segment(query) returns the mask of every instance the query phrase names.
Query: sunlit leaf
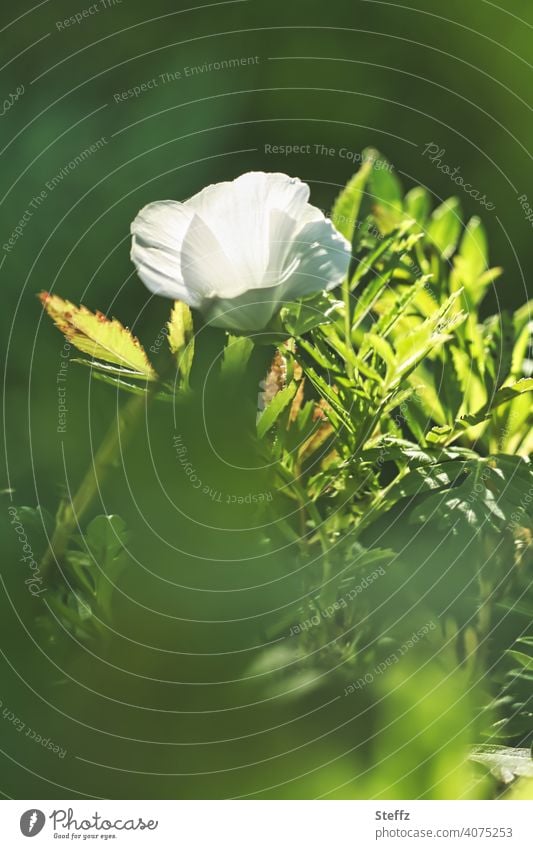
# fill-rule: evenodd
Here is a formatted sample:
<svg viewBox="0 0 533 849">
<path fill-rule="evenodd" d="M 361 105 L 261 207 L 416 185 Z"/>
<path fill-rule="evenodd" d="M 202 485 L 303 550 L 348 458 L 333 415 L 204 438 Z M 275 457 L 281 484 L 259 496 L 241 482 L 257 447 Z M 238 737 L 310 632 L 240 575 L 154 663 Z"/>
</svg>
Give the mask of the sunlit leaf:
<svg viewBox="0 0 533 849">
<path fill-rule="evenodd" d="M 409 191 L 405 197 L 405 210 L 410 217 L 414 218 L 419 226 L 424 226 L 427 220 L 431 206 L 431 199 L 428 191 L 421 186 L 417 186 Z"/>
<path fill-rule="evenodd" d="M 373 160 L 370 155 L 363 163 L 361 167 L 350 180 L 338 196 L 332 209 L 331 218 L 334 225 L 351 244 L 357 226 L 359 222 L 359 213 L 367 182 L 372 169 Z"/>
<path fill-rule="evenodd" d="M 285 408 L 290 404 L 296 393 L 298 385 L 295 381 L 291 381 L 288 385 L 277 393 L 267 406 L 261 415 L 257 423 L 257 433 L 260 438 L 264 437 L 267 432 L 272 428 Z"/>
<path fill-rule="evenodd" d="M 461 209 L 459 200 L 453 196 L 435 209 L 431 216 L 428 228 L 428 236 L 435 246 L 444 260 L 448 259 L 455 251 L 462 227 Z"/>
<path fill-rule="evenodd" d="M 372 169 L 369 182 L 374 206 L 374 214 L 384 233 L 388 232 L 400 222 L 403 212 L 403 193 L 400 181 L 393 171 L 388 163 L 381 154 L 377 154 L 375 164 Z"/>
<path fill-rule="evenodd" d="M 179 370 L 183 378 L 187 380 L 191 369 L 194 356 L 194 331 L 191 310 L 187 305 L 180 301 L 176 300 L 173 306 L 170 318 L 167 324 L 168 336 L 168 343 L 171 351 L 175 356 Z"/>
<path fill-rule="evenodd" d="M 494 409 L 503 404 L 518 397 L 524 393 L 533 391 L 533 378 L 524 378 L 515 383 L 504 387 L 497 391 L 487 404 L 484 407 L 473 414 L 465 416 L 459 420 L 458 425 L 464 428 L 475 426 L 486 420 Z"/>
<path fill-rule="evenodd" d="M 44 292 L 40 296 L 43 307 L 70 344 L 79 350 L 97 359 L 117 365 L 143 375 L 146 380 L 156 380 L 156 374 L 138 340 L 117 319 L 109 319 L 100 312 L 93 313 L 84 306 L 77 307 L 72 303 L 57 296 Z"/>
<path fill-rule="evenodd" d="M 467 224 L 460 244 L 457 259 L 460 263 L 462 273 L 467 282 L 473 282 L 479 278 L 488 268 L 488 244 L 486 232 L 480 219 L 475 215 Z"/>
</svg>

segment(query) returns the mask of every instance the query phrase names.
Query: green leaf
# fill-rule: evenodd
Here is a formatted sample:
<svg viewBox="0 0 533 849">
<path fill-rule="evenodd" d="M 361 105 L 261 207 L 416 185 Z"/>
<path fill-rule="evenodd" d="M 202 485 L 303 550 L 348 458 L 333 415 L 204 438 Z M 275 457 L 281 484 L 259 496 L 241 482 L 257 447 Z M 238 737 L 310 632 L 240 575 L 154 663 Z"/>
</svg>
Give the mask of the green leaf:
<svg viewBox="0 0 533 849">
<path fill-rule="evenodd" d="M 487 420 L 490 416 L 493 410 L 499 406 L 518 397 L 524 393 L 533 391 L 533 378 L 523 378 L 515 383 L 501 388 L 494 395 L 485 406 L 473 414 L 465 416 L 456 423 L 461 428 L 467 428 L 475 426 Z"/>
<path fill-rule="evenodd" d="M 402 317 L 407 314 L 411 306 L 430 279 L 431 275 L 426 275 L 418 279 L 397 296 L 394 305 L 390 310 L 386 310 L 373 326 L 373 332 L 386 337 Z"/>
<path fill-rule="evenodd" d="M 431 444 L 439 445 L 446 444 L 453 435 L 454 433 L 454 429 L 453 425 L 448 424 L 444 425 L 438 425 L 433 427 L 426 436 L 427 442 Z"/>
<path fill-rule="evenodd" d="M 146 375 L 141 372 L 137 372 L 97 360 L 88 360 L 84 358 L 73 358 L 72 362 L 82 365 L 89 368 L 94 371 L 113 376 L 146 381 Z"/>
<path fill-rule="evenodd" d="M 400 390 L 394 393 L 387 402 L 383 410 L 383 414 L 388 414 L 398 407 L 402 407 L 402 414 L 407 420 L 408 412 L 406 408 L 406 402 L 416 394 L 416 390 L 413 386 Z"/>
<path fill-rule="evenodd" d="M 140 396 L 148 397 L 148 389 L 135 384 L 129 383 L 119 377 L 115 377 L 96 369 L 92 374 L 93 378 L 126 392 Z M 155 400 L 170 403 L 174 403 L 175 399 L 174 395 L 168 392 L 161 391 L 155 393 L 153 396 Z"/>
<path fill-rule="evenodd" d="M 244 375 L 251 356 L 254 349 L 254 343 L 252 339 L 246 336 L 229 336 L 227 343 L 224 350 L 220 375 L 231 380 L 236 380 L 239 375 Z"/>
<path fill-rule="evenodd" d="M 116 515 L 101 515 L 94 518 L 87 527 L 85 536 L 85 540 L 96 559 L 101 563 L 106 563 L 116 558 L 123 548 L 127 540 L 127 535 L 126 525 L 123 519 Z"/>
<path fill-rule="evenodd" d="M 521 665 L 521 667 L 525 669 L 529 672 L 533 672 L 533 656 L 524 653 L 516 650 L 510 650 L 506 653 Z M 533 767 L 533 761 L 531 766 Z M 533 768 L 532 772 L 533 775 Z"/>
<path fill-rule="evenodd" d="M 450 282 L 452 290 L 461 286 L 465 289 L 465 305 L 471 312 L 473 307 L 482 301 L 488 287 L 501 273 L 501 268 L 488 269 L 488 245 L 486 233 L 479 217 L 473 217 L 468 223 L 461 241 L 458 252 L 454 258 L 454 267 Z"/>
<path fill-rule="evenodd" d="M 520 776 L 533 777 L 533 762 L 530 749 L 523 747 L 508 747 L 484 744 L 475 747 L 470 756 L 470 760 L 486 766 L 498 781 L 508 784 L 516 777 Z M 526 800 L 531 798 L 529 794 L 522 797 Z"/>
<path fill-rule="evenodd" d="M 475 216 L 469 220 L 461 241 L 457 258 L 460 262 L 461 273 L 466 282 L 474 282 L 488 269 L 488 244 L 486 232 L 479 217 Z"/>
<path fill-rule="evenodd" d="M 40 296 L 43 307 L 70 344 L 82 352 L 96 358 L 143 375 L 146 380 L 155 380 L 157 376 L 149 361 L 143 348 L 131 332 L 115 319 L 109 319 L 100 312 L 93 313 L 83 306 L 79 307 L 55 295 L 43 292 Z"/>
<path fill-rule="evenodd" d="M 391 345 L 386 340 L 386 339 L 373 333 L 366 333 L 364 340 L 364 348 L 368 347 L 371 350 L 375 351 L 387 366 L 387 375 L 394 374 L 397 366 L 397 360 Z"/>
<path fill-rule="evenodd" d="M 389 164 L 381 154 L 377 154 L 374 166 L 371 172 L 369 184 L 375 206 L 375 215 L 383 232 L 388 232 L 399 224 L 403 214 L 403 193 L 400 181 L 392 171 Z"/>
<path fill-rule="evenodd" d="M 418 440 L 419 444 L 423 446 L 426 444 L 426 437 L 425 432 L 428 426 L 428 417 L 420 403 L 415 400 L 419 394 L 415 391 L 414 397 L 408 398 L 404 403 L 402 413 L 407 425 L 411 432 L 414 438 Z"/>
<path fill-rule="evenodd" d="M 71 538 L 71 545 L 65 554 L 65 564 L 71 576 L 67 586 L 61 585 L 50 596 L 51 605 L 70 630 L 83 639 L 92 639 L 107 636 L 105 625 L 113 621 L 113 595 L 120 576 L 130 559 L 125 548 L 128 541 L 128 534 L 124 521 L 116 515 L 99 515 L 91 521 L 82 535 Z"/>
<path fill-rule="evenodd" d="M 191 310 L 187 305 L 180 301 L 176 300 L 173 306 L 170 318 L 167 324 L 168 336 L 168 343 L 172 354 L 175 356 L 179 371 L 184 381 L 187 383 L 191 368 L 194 356 L 194 331 Z"/>
<path fill-rule="evenodd" d="M 328 403 L 350 433 L 354 433 L 354 427 L 348 412 L 343 405 L 340 399 L 328 383 L 312 368 L 304 365 L 304 372 L 319 393 Z M 327 407 L 324 411 L 327 416 L 331 419 L 330 411 Z M 339 424 L 333 419 L 334 426 Z"/>
<path fill-rule="evenodd" d="M 128 540 L 128 534 L 125 523 L 118 515 L 100 515 L 91 521 L 86 530 L 85 543 L 92 555 L 97 566 L 91 561 L 90 568 L 95 586 L 95 602 L 108 622 L 112 617 L 112 596 L 119 576 L 127 564 L 124 548 Z"/>
<path fill-rule="evenodd" d="M 431 206 L 431 199 L 428 191 L 421 186 L 417 186 L 408 192 L 405 198 L 405 207 L 406 213 L 416 221 L 419 226 L 424 227 L 428 218 Z"/>
<path fill-rule="evenodd" d="M 352 319 L 352 331 L 358 328 L 376 303 L 383 292 L 390 282 L 393 272 L 390 270 L 383 274 L 377 274 L 366 287 L 360 296 L 354 295 L 356 302 L 353 312 Z"/>
<path fill-rule="evenodd" d="M 322 292 L 311 300 L 300 301 L 285 307 L 282 311 L 282 320 L 288 332 L 293 336 L 301 336 L 318 326 L 332 323 L 333 319 L 332 314 L 343 303 Z"/>
<path fill-rule="evenodd" d="M 436 247 L 442 259 L 447 260 L 455 251 L 460 234 L 462 225 L 461 208 L 459 200 L 455 197 L 451 197 L 433 211 L 428 228 L 428 237 Z"/>
<path fill-rule="evenodd" d="M 391 506 L 401 499 L 453 486 L 461 477 L 464 473 L 465 466 L 464 461 L 457 460 L 441 464 L 435 464 L 413 468 L 387 491 L 386 503 Z"/>
<path fill-rule="evenodd" d="M 373 160 L 370 156 L 363 163 L 361 167 L 350 180 L 338 196 L 334 204 L 331 216 L 332 223 L 347 240 L 352 244 L 355 230 L 359 223 L 359 214 L 368 179 L 373 167 Z"/>
<path fill-rule="evenodd" d="M 278 392 L 270 402 L 259 418 L 257 425 L 257 431 L 259 438 L 263 438 L 276 422 L 283 411 L 293 399 L 297 391 L 298 385 L 295 381 L 291 381 L 286 387 Z"/>
<path fill-rule="evenodd" d="M 363 259 L 359 260 L 357 267 L 352 279 L 353 288 L 355 288 L 366 274 L 372 271 L 375 271 L 379 261 L 389 250 L 401 236 L 404 229 L 402 225 L 398 230 L 386 238 L 382 238 L 377 246 L 373 249 L 371 253 Z M 396 262 L 392 262 L 390 269 L 391 273 L 395 270 Z"/>
<path fill-rule="evenodd" d="M 427 354 L 436 349 L 444 342 L 450 338 L 450 333 L 466 318 L 465 314 L 458 312 L 453 313 L 452 308 L 456 299 L 452 296 L 433 316 L 414 328 L 411 332 L 395 340 L 395 345 L 398 362 L 396 373 L 397 379 L 413 369 Z"/>
<path fill-rule="evenodd" d="M 515 344 L 513 348 L 512 356 L 511 373 L 515 376 L 523 375 L 524 363 L 528 351 L 533 340 L 533 322 L 529 322 L 523 326 L 521 332 L 517 336 Z"/>
<path fill-rule="evenodd" d="M 504 455 L 497 455 L 486 458 L 478 458 L 464 461 L 455 482 L 445 483 L 443 491 L 429 496 L 416 506 L 410 517 L 410 521 L 424 524 L 428 521 L 437 521 L 439 528 L 454 527 L 463 524 L 478 532 L 491 528 L 499 532 L 510 525 L 517 513 L 524 514 L 523 495 L 532 484 L 533 475 L 530 463 L 523 458 Z M 432 468 L 431 474 L 435 480 L 449 478 L 448 463 Z M 453 464 L 452 475 L 457 473 L 457 464 Z"/>
</svg>

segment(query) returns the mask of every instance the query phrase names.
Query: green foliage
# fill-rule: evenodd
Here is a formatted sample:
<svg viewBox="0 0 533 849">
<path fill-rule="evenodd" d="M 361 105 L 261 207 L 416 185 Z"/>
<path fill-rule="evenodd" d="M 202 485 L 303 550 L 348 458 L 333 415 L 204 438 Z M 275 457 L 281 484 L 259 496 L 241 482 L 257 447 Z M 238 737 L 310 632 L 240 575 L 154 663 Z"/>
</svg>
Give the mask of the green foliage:
<svg viewBox="0 0 533 849">
<path fill-rule="evenodd" d="M 366 186 L 373 167 L 373 158 L 370 152 L 366 152 L 367 156 L 361 168 L 351 179 L 339 195 L 334 205 L 331 215 L 332 222 L 335 226 L 351 243 L 354 239 L 360 220 L 360 213 L 365 195 Z"/>
<path fill-rule="evenodd" d="M 64 581 L 48 598 L 50 606 L 62 624 L 78 638 L 89 640 L 106 638 L 109 634 L 108 628 L 113 622 L 113 595 L 120 577 L 128 562 L 126 550 L 128 535 L 124 521 L 116 515 L 101 515 L 95 517 L 87 526 L 82 536 L 73 536 L 69 547 L 62 558 L 62 567 L 64 571 Z"/>
<path fill-rule="evenodd" d="M 432 211 L 429 192 L 418 185 L 405 194 L 398 178 L 378 151 L 367 150 L 361 167 L 335 201 L 331 220 L 352 244 L 352 265 L 341 290 L 285 305 L 258 345 L 253 337 L 217 334 L 215 352 L 207 350 L 204 331 L 195 337 L 189 309 L 175 304 L 167 328 L 177 378 L 176 396 L 168 373 L 155 374 L 138 343 L 126 331 L 79 308 L 72 319 L 72 305 L 57 300 L 52 317 L 71 342 L 98 359 L 99 378 L 154 400 L 177 401 L 205 394 L 203 362 L 217 386 L 215 413 L 234 430 L 229 416 L 241 393 L 246 396 L 234 418 L 247 423 L 269 360 L 279 384 L 255 422 L 254 439 L 284 504 L 265 532 L 265 546 L 278 536 L 303 571 L 298 601 L 280 605 L 268 635 L 281 642 L 259 654 L 244 676 L 257 681 L 262 698 L 312 699 L 326 687 L 334 694 L 400 658 L 413 633 L 424 632 L 425 673 L 417 664 L 414 647 L 407 668 L 416 683 L 410 688 L 400 666 L 389 679 L 398 690 L 390 694 L 385 677 L 373 694 L 359 693 L 361 710 L 378 711 L 379 698 L 386 693 L 390 711 L 405 711 L 422 729 L 407 754 L 420 794 L 445 793 L 476 796 L 477 791 L 466 759 L 467 746 L 501 736 L 515 744 L 532 741 L 533 607 L 530 594 L 533 522 L 531 304 L 514 312 L 486 316 L 483 297 L 502 271 L 490 267 L 487 236 L 479 217 L 464 222 L 458 198 L 450 198 Z M 77 638 L 100 638 L 113 617 L 113 589 L 127 561 L 125 527 L 117 517 L 93 518 L 82 539 L 71 534 L 61 560 L 70 588 L 57 588 L 52 607 Z M 433 722 L 443 737 L 459 741 L 449 756 L 431 755 Z M 106 357 L 104 340 L 92 338 L 97 327 L 125 346 Z M 413 792 L 403 766 L 393 785 L 400 798 Z M 489 768 L 509 762 L 508 752 L 473 758 Z M 460 695 L 461 710 L 441 713 L 440 706 L 472 688 L 476 700 Z M 379 759 L 395 739 L 386 732 L 369 757 Z M 369 786 L 377 798 L 385 792 L 374 770 Z M 200 368 L 199 392 L 188 376 Z M 130 380 L 142 377 L 155 385 L 149 389 Z M 399 733 L 407 737 L 411 726 L 398 722 Z M 443 673 L 451 678 L 448 690 L 442 683 Z M 474 713 L 483 704 L 483 723 Z"/>
<path fill-rule="evenodd" d="M 458 198 L 452 197 L 435 209 L 430 218 L 427 231 L 428 237 L 435 247 L 443 260 L 448 260 L 455 252 L 462 228 L 462 221 L 460 204 Z"/>
<path fill-rule="evenodd" d="M 187 305 L 179 301 L 175 301 L 172 309 L 170 318 L 167 325 L 169 349 L 174 356 L 178 367 L 179 372 L 185 385 L 187 385 L 190 372 L 194 356 L 194 332 L 192 316 L 190 309 Z"/>
<path fill-rule="evenodd" d="M 297 390 L 297 384 L 293 381 L 278 392 L 259 418 L 257 425 L 257 433 L 260 438 L 264 437 L 268 431 L 272 428 L 284 410 L 292 400 Z"/>
</svg>

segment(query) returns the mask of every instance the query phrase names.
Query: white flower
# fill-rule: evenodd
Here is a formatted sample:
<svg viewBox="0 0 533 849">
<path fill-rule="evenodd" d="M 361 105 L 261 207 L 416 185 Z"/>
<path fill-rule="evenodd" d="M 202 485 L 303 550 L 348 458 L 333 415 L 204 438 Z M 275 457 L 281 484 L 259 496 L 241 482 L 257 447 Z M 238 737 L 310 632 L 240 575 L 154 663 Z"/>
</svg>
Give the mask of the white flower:
<svg viewBox="0 0 533 849">
<path fill-rule="evenodd" d="M 249 172 L 234 180 L 209 186 L 184 203 L 168 200 L 149 204 L 140 211 L 132 225 L 132 259 L 143 282 L 154 293 L 182 301 L 202 312 L 209 324 L 231 330 L 254 331 L 263 329 L 284 303 L 339 285 L 347 273 L 350 260 L 350 245 L 321 211 L 308 203 L 310 191 L 306 184 L 281 173 Z"/>
</svg>

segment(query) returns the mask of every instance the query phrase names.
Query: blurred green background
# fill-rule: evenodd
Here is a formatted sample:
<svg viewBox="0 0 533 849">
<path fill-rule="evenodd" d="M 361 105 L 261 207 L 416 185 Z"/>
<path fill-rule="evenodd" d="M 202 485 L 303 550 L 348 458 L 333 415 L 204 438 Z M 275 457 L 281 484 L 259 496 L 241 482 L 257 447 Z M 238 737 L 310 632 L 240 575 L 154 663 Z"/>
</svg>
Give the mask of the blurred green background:
<svg viewBox="0 0 533 849">
<path fill-rule="evenodd" d="M 5 481 L 17 505 L 41 505 L 54 513 L 59 497 L 76 486 L 112 417 L 117 395 L 74 363 L 68 363 L 66 434 L 57 434 L 57 382 L 64 340 L 42 313 L 35 294 L 46 289 L 117 317 L 152 347 L 168 315 L 169 302 L 151 297 L 134 274 L 129 258 L 129 224 L 141 206 L 159 198 L 185 199 L 209 183 L 232 178 L 247 170 L 285 171 L 310 183 L 313 204 L 326 209 L 357 166 L 348 156 L 372 144 L 391 160 L 406 188 L 422 183 L 440 200 L 457 193 L 467 216 L 481 214 L 490 236 L 492 262 L 506 269 L 487 301 L 487 309 L 513 308 L 525 300 L 533 258 L 531 227 L 519 198 L 527 194 L 533 206 L 529 145 L 532 129 L 530 52 L 533 16 L 530 0 L 509 0 L 503 9 L 488 0 L 387 2 L 229 2 L 190 6 L 163 0 L 86 3 L 48 1 L 33 8 L 31 3 L 3 6 L 0 22 L 3 43 L 1 140 L 2 248 L 0 253 L 3 306 Z M 339 683 L 326 681 L 311 697 L 289 704 L 265 700 L 259 685 L 240 680 L 257 647 L 267 639 L 271 611 L 289 607 L 300 591 L 299 572 L 291 572 L 273 522 L 266 541 L 250 511 L 220 508 L 213 500 L 194 497 L 177 470 L 171 442 L 176 429 L 170 409 L 147 420 L 92 512 L 120 513 L 133 532 L 132 557 L 105 647 L 83 647 L 64 634 L 44 632 L 35 621 L 43 608 L 21 587 L 15 539 L 3 515 L 5 591 L 0 622 L 3 656 L 0 699 L 18 718 L 69 750 L 62 760 L 41 748 L 6 720 L 1 723 L 2 791 L 10 797 L 37 798 L 78 795 L 136 797 L 378 795 L 410 798 L 437 779 L 420 771 L 431 753 L 448 743 L 434 796 L 458 794 L 450 764 L 466 735 L 460 682 L 417 671 L 413 685 L 425 695 L 411 703 L 402 684 L 382 707 L 383 716 L 404 716 L 374 745 L 357 752 L 357 741 L 372 738 L 376 714 L 339 697 Z M 232 471 L 202 455 L 200 411 L 188 409 L 179 427 L 202 476 L 223 492 L 271 491 L 268 472 Z M 423 152 L 430 142 L 444 150 L 440 158 L 496 206 L 490 212 L 462 191 Z M 254 447 L 241 446 L 238 427 L 233 437 L 250 467 L 261 463 Z M 209 70 L 209 63 L 248 59 L 238 67 Z M 298 154 L 273 153 L 270 146 L 304 145 Z M 68 164 L 100 139 L 102 143 L 73 168 Z M 413 741 L 411 731 L 423 718 L 427 731 Z M 26 215 L 22 234 L 9 246 L 13 231 Z M 441 717 L 440 705 L 455 703 L 455 713 Z M 218 422 L 213 432 L 228 435 L 227 422 Z M 63 23 L 80 12 L 80 22 Z M 372 768 L 384 758 L 379 776 Z"/>
</svg>

